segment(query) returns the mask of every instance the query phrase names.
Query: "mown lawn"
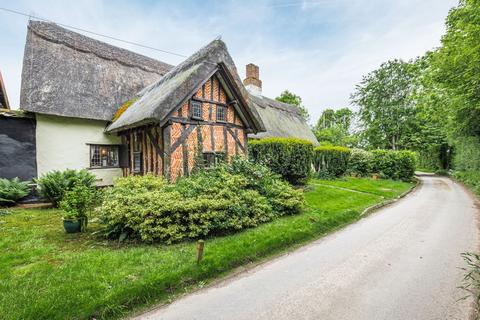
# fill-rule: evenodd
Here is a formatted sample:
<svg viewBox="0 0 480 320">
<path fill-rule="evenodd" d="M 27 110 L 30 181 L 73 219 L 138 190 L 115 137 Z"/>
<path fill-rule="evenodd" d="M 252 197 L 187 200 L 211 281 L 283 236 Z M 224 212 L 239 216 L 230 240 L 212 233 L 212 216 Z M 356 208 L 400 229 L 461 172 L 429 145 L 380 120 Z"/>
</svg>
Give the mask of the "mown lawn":
<svg viewBox="0 0 480 320">
<path fill-rule="evenodd" d="M 87 233 L 70 235 L 64 233 L 58 209 L 36 210 L 14 209 L 9 215 L 0 216 L 0 319 L 62 319 L 121 318 L 130 314 L 133 310 L 150 306 L 156 303 L 168 302 L 177 295 L 199 287 L 239 266 L 255 261 L 260 261 L 323 235 L 357 219 L 364 208 L 387 199 L 392 198 L 411 188 L 413 184 L 385 180 L 375 181 L 368 179 L 348 179 L 334 181 L 312 180 L 306 191 L 307 206 L 303 214 L 282 218 L 262 226 L 229 236 L 206 239 L 204 261 L 197 267 L 195 260 L 195 242 L 187 242 L 168 246 L 164 245 L 122 244 L 105 240 L 98 235 L 99 225 L 91 224 Z"/>
</svg>

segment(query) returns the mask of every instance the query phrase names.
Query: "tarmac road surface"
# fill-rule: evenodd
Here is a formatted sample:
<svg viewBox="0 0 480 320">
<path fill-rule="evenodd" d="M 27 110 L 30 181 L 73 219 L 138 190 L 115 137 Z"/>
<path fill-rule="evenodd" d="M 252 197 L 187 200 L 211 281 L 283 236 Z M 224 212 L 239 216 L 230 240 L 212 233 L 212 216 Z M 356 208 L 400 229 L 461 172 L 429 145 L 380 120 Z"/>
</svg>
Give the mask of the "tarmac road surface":
<svg viewBox="0 0 480 320">
<path fill-rule="evenodd" d="M 395 204 L 380 210 L 354 224 L 313 243 L 197 292 L 183 297 L 172 303 L 139 316 L 135 319 L 302 319 L 353 319 L 357 320 L 388 319 L 412 320 L 417 319 L 468 319 L 471 311 L 471 300 L 456 301 L 466 294 L 457 288 L 461 282 L 464 264 L 460 254 L 467 251 L 477 251 L 479 236 L 477 224 L 478 209 L 472 196 L 461 186 L 444 177 L 423 176 L 421 187 Z"/>
</svg>

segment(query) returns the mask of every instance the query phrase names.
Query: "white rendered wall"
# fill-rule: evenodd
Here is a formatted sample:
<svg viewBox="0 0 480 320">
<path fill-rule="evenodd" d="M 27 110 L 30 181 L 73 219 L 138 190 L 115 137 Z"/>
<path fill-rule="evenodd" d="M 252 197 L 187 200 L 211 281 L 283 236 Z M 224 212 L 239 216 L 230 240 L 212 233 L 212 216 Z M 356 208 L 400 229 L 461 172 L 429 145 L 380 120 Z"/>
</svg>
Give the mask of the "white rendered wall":
<svg viewBox="0 0 480 320">
<path fill-rule="evenodd" d="M 88 169 L 97 176 L 97 185 L 111 185 L 114 178 L 123 176 L 120 168 L 89 169 L 90 163 L 90 148 L 89 144 L 120 144 L 121 140 L 118 136 L 104 134 L 104 129 L 106 125 L 105 121 L 71 118 L 46 115 L 36 114 L 36 125 L 37 163 L 38 177 L 52 170 L 77 169 Z"/>
</svg>

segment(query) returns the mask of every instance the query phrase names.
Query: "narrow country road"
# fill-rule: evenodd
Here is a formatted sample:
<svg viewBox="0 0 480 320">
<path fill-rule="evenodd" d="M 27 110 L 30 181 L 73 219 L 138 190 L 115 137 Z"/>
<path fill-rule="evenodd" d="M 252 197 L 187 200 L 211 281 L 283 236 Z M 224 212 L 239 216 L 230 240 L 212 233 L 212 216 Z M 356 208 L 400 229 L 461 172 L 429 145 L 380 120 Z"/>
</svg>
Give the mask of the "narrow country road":
<svg viewBox="0 0 480 320">
<path fill-rule="evenodd" d="M 421 177 L 423 185 L 411 194 L 395 204 L 379 211 L 342 230 L 295 251 L 213 286 L 184 297 L 169 305 L 142 315 L 136 319 L 291 319 L 353 319 L 357 320 L 392 319 L 412 320 L 417 319 L 469 319 L 470 301 L 456 301 L 465 294 L 459 288 L 463 272 L 458 268 L 464 266 L 460 253 L 477 249 L 479 237 L 477 223 L 478 210 L 472 197 L 459 185 L 446 178 L 436 177 Z"/>
</svg>

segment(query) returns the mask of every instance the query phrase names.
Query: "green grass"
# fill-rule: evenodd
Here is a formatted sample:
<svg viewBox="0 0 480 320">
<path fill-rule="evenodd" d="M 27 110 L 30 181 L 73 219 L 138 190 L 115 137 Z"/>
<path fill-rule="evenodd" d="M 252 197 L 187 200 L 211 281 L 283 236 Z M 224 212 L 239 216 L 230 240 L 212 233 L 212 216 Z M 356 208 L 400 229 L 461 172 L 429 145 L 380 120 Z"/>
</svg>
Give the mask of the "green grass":
<svg viewBox="0 0 480 320">
<path fill-rule="evenodd" d="M 334 180 L 321 180 L 313 181 L 314 184 L 328 185 L 333 187 L 346 188 L 357 191 L 386 197 L 387 198 L 395 197 L 399 194 L 404 192 L 410 188 L 411 184 L 407 183 L 390 180 L 375 180 L 368 178 L 357 178 L 347 177 L 343 178 Z"/>
<path fill-rule="evenodd" d="M 407 191 L 413 184 L 388 181 L 376 181 L 365 179 L 352 179 L 344 181 L 327 181 L 313 180 L 307 189 L 306 196 L 307 206 L 303 214 L 282 218 L 262 226 L 229 236 L 206 239 L 204 260 L 198 267 L 195 262 L 195 242 L 187 242 L 168 246 L 164 245 L 124 244 L 103 240 L 96 232 L 100 227 L 92 223 L 87 233 L 70 235 L 64 233 L 58 210 L 12 210 L 11 214 L 0 216 L 0 319 L 64 319 L 119 318 L 129 315 L 133 310 L 150 306 L 156 303 L 168 302 L 177 295 L 202 286 L 213 279 L 226 274 L 236 267 L 255 261 L 260 261 L 323 235 L 359 218 L 359 214 L 364 208 Z M 325 184 L 364 192 L 362 193 L 320 185 Z"/>
</svg>

